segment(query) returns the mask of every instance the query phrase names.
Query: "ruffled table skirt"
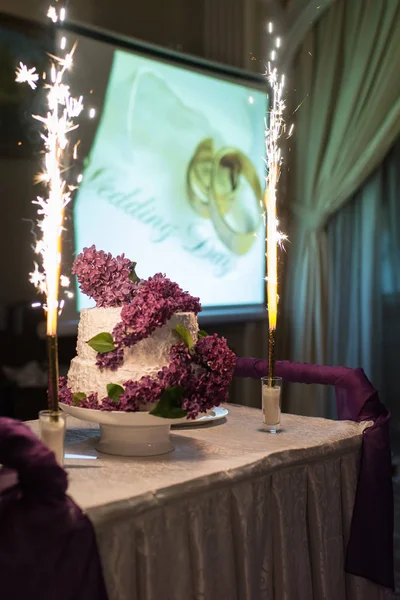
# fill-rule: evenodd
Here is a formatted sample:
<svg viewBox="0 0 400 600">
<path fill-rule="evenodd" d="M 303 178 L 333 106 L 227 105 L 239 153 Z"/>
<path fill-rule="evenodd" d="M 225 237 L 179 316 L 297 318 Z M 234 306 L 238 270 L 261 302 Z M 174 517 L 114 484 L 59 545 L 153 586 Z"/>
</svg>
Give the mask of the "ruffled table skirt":
<svg viewBox="0 0 400 600">
<path fill-rule="evenodd" d="M 96 531 L 110 600 L 367 600 L 391 598 L 390 592 L 368 581 L 344 573 L 344 560 L 357 479 L 357 452 L 312 463 L 285 468 L 269 474 L 239 477 L 240 481 L 209 482 L 211 490 L 184 494 L 186 490 L 175 490 L 181 498 L 171 498 L 167 492 L 151 500 L 151 508 L 133 504 L 130 517 L 124 512 L 114 516 L 107 511 L 97 511 L 92 516 Z"/>
<path fill-rule="evenodd" d="M 385 600 L 392 597 L 391 592 L 369 581 L 345 574 L 344 565 L 356 490 L 363 429 L 368 425 L 344 421 L 338 422 L 287 415 L 283 415 L 283 431 L 275 436 L 261 432 L 261 411 L 242 407 L 230 407 L 230 414 L 226 423 L 219 426 L 178 431 L 174 437 L 175 452 L 164 457 L 148 459 L 132 459 L 101 456 L 87 468 L 70 468 L 70 494 L 89 516 L 95 529 L 109 600 Z M 69 419 L 68 452 L 93 453 L 93 436 L 98 433 L 88 424 Z"/>
</svg>

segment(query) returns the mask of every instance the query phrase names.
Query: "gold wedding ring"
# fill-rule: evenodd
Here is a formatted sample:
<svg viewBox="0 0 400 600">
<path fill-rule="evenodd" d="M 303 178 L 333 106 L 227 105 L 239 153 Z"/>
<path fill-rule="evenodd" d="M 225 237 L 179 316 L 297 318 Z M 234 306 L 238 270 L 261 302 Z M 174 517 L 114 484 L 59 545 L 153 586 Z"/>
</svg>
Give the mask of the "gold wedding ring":
<svg viewBox="0 0 400 600">
<path fill-rule="evenodd" d="M 259 178 L 253 164 L 245 154 L 236 148 L 222 148 L 214 158 L 213 164 L 209 199 L 210 213 L 214 226 L 222 242 L 233 252 L 240 255 L 246 254 L 255 241 L 255 236 L 261 220 L 260 209 L 260 203 L 262 199 L 262 190 Z M 240 184 L 241 176 L 245 178 L 250 186 L 254 195 L 255 211 L 256 218 L 246 215 L 244 222 L 244 231 L 238 231 L 230 224 L 227 218 L 229 208 L 232 203 L 231 198 L 227 198 L 226 194 L 218 188 L 219 176 L 221 169 L 229 169 L 232 191 L 236 194 Z"/>
<path fill-rule="evenodd" d="M 213 161 L 215 153 L 213 139 L 207 138 L 199 144 L 191 161 L 189 164 L 187 172 L 187 190 L 190 202 L 195 210 L 199 214 L 204 218 L 210 218 L 209 199 Z M 233 193 L 231 199 L 233 202 Z M 227 198 L 226 202 L 229 203 Z"/>
<path fill-rule="evenodd" d="M 214 153 L 212 138 L 207 138 L 200 143 L 195 152 L 189 164 L 187 171 L 187 191 L 190 203 L 196 211 L 204 218 L 209 218 L 208 198 L 211 176 L 212 161 Z"/>
<path fill-rule="evenodd" d="M 207 138 L 199 144 L 192 159 L 189 164 L 187 174 L 187 188 L 189 200 L 193 208 L 204 218 L 210 218 L 220 240 L 233 252 L 240 255 L 246 254 L 255 240 L 255 235 L 259 227 L 261 218 L 260 211 L 260 203 L 262 199 L 262 191 L 259 178 L 253 164 L 246 155 L 237 149 L 228 147 L 222 149 L 215 154 L 213 139 Z M 237 196 L 242 176 L 246 179 L 251 188 L 254 195 L 255 208 L 254 213 L 255 217 L 248 214 L 244 214 L 242 231 L 236 230 L 232 223 L 231 217 L 234 211 L 239 208 Z"/>
</svg>

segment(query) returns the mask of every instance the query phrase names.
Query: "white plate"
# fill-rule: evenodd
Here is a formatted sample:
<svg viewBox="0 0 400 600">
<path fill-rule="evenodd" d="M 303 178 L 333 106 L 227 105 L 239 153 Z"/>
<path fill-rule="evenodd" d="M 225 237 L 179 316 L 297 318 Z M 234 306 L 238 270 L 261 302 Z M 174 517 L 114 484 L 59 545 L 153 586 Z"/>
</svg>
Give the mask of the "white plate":
<svg viewBox="0 0 400 600">
<path fill-rule="evenodd" d="M 217 422 L 223 420 L 228 415 L 229 411 L 224 407 L 216 407 L 207 412 L 206 414 L 199 417 L 194 420 L 187 420 L 178 424 L 173 424 L 172 427 L 174 429 L 179 428 L 194 427 L 205 424 L 213 422 Z"/>
<path fill-rule="evenodd" d="M 73 406 L 60 403 L 62 410 L 74 417 L 82 420 L 97 423 L 100 425 L 107 425 L 127 427 L 163 427 L 171 425 L 177 422 L 186 422 L 186 417 L 181 419 L 170 419 L 153 416 L 148 412 L 143 411 L 134 412 L 112 411 L 104 411 Z"/>
</svg>

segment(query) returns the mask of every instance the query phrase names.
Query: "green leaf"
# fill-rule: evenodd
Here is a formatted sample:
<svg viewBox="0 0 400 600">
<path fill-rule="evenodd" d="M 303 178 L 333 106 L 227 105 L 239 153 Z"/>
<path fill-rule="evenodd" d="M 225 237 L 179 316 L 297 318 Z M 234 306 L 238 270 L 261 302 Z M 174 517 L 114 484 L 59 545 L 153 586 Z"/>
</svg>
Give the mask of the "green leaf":
<svg viewBox="0 0 400 600">
<path fill-rule="evenodd" d="M 188 413 L 179 406 L 179 402 L 183 396 L 184 392 L 183 388 L 179 386 L 172 386 L 163 391 L 159 401 L 155 408 L 149 413 L 154 416 L 172 419 L 178 419 L 186 416 Z"/>
<path fill-rule="evenodd" d="M 137 263 L 136 262 L 132 262 L 130 266 L 130 271 L 129 280 L 134 281 L 132 282 L 136 283 L 140 282 L 140 278 L 138 276 L 135 271 Z"/>
<path fill-rule="evenodd" d="M 81 392 L 77 392 L 73 394 L 72 399 L 75 406 L 79 406 L 80 402 L 85 399 L 87 398 L 86 394 Z"/>
<path fill-rule="evenodd" d="M 115 350 L 116 348 L 113 342 L 113 339 L 111 334 L 107 332 L 103 332 L 95 336 L 86 343 L 93 349 L 97 352 L 102 354 L 108 352 Z"/>
<path fill-rule="evenodd" d="M 189 330 L 182 326 L 182 325 L 178 324 L 175 329 L 175 331 L 185 344 L 188 348 L 189 350 L 193 348 L 194 344 L 192 336 Z"/>
<path fill-rule="evenodd" d="M 107 393 L 108 397 L 116 403 L 118 403 L 121 395 L 125 391 L 123 387 L 117 384 L 110 383 L 112 384 L 107 384 Z"/>
<path fill-rule="evenodd" d="M 202 330 L 199 330 L 198 333 L 198 340 L 202 339 L 204 337 L 208 337 L 209 335 L 206 331 Z"/>
</svg>

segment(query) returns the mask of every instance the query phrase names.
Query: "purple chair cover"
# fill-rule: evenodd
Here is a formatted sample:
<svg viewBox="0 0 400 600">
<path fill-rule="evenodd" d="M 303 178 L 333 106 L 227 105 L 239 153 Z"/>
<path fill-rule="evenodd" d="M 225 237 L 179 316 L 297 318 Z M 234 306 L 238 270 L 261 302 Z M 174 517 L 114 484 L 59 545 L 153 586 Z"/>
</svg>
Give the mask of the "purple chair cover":
<svg viewBox="0 0 400 600">
<path fill-rule="evenodd" d="M 394 545 L 393 541 L 394 515 L 390 439 L 389 426 L 391 414 L 379 400 L 378 393 L 367 378 L 362 369 L 351 369 L 343 367 L 327 367 L 287 361 L 276 361 L 275 374 L 287 382 L 330 385 L 335 387 L 338 416 L 340 420 L 373 421 L 374 425 L 364 432 L 362 454 L 349 540 L 346 557 L 346 572 L 363 577 L 388 588 L 394 589 Z M 248 358 L 237 358 L 235 376 L 259 379 L 268 374 L 267 361 Z"/>
<path fill-rule="evenodd" d="M 0 418 L 0 462 L 5 468 L 0 471 L 0 597 L 8 600 L 107 600 L 94 532 L 90 521 L 66 494 L 67 486 L 67 474 L 56 462 L 54 454 L 44 446 L 26 426 L 12 419 Z"/>
</svg>

